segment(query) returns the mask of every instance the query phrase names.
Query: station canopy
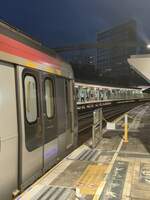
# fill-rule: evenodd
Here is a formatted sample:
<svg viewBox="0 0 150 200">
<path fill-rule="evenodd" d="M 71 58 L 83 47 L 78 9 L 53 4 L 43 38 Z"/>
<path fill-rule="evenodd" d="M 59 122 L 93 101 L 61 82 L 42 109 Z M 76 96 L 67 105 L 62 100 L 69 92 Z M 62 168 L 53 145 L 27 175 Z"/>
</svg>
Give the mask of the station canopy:
<svg viewBox="0 0 150 200">
<path fill-rule="evenodd" d="M 141 76 L 149 83 L 150 83 L 150 54 L 146 54 L 144 55 L 135 55 L 131 56 L 128 60 L 129 63 L 133 69 L 134 70 Z"/>
</svg>

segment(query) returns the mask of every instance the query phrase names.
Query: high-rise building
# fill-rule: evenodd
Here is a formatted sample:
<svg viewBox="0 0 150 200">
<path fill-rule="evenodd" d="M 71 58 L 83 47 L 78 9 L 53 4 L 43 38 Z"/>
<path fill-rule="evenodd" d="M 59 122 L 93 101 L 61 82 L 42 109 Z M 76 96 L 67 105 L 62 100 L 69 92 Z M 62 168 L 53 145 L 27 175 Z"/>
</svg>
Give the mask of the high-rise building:
<svg viewBox="0 0 150 200">
<path fill-rule="evenodd" d="M 76 64 L 89 65 L 95 65 L 95 56 L 93 55 L 83 55 L 77 54 L 79 55 L 72 55 L 72 57 L 70 57 L 70 61 L 68 58 L 68 61 Z"/>
<path fill-rule="evenodd" d="M 96 50 L 95 49 L 93 50 L 94 49 L 79 50 L 81 49 L 74 51 L 69 51 L 61 53 L 60 54 L 66 61 L 72 63 L 76 64 L 89 65 L 95 65 L 96 63 L 96 52 L 95 54 Z"/>
<path fill-rule="evenodd" d="M 108 30 L 101 32 L 97 32 L 97 42 L 104 44 L 103 48 L 98 48 L 97 50 L 96 63 L 97 61 L 96 69 L 100 76 L 108 78 L 113 81 L 118 79 L 118 83 L 120 80 L 123 82 L 127 81 L 126 77 L 127 79 L 128 77 L 131 82 L 137 82 L 135 83 L 141 82 L 141 78 L 131 69 L 127 61 L 127 60 L 130 56 L 135 54 L 146 53 L 146 44 L 139 38 L 137 28 L 136 21 L 132 20 L 129 21 L 129 22 L 116 26 Z M 106 48 L 105 46 L 106 43 Z"/>
</svg>

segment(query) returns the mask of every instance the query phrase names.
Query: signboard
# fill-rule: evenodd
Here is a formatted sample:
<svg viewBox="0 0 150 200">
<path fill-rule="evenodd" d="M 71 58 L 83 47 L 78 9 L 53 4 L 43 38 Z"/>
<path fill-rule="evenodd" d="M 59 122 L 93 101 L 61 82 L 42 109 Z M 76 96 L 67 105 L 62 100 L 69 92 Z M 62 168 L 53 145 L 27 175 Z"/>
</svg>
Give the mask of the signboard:
<svg viewBox="0 0 150 200">
<path fill-rule="evenodd" d="M 107 128 L 106 126 L 107 130 L 115 130 L 116 128 L 116 124 L 113 122 L 107 122 Z"/>
</svg>

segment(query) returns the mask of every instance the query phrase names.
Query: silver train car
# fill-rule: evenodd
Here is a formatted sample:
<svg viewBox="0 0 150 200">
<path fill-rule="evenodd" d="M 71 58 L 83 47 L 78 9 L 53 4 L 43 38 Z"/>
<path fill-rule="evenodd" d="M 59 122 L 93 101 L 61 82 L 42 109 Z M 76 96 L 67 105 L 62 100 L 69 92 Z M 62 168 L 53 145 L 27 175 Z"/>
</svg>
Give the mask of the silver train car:
<svg viewBox="0 0 150 200">
<path fill-rule="evenodd" d="M 127 88 L 111 87 L 99 85 L 80 83 L 76 82 L 75 84 L 76 92 L 76 98 L 78 103 L 83 102 L 89 102 L 105 100 L 113 100 L 128 99 L 145 98 L 149 98 L 150 96 L 149 94 L 143 93 L 142 89 Z"/>
<path fill-rule="evenodd" d="M 57 58 L 55 54 L 49 50 L 45 48 L 39 43 L 35 41 L 26 35 L 4 23 L 0 23 L 0 200 L 7 200 L 12 199 L 12 194 L 16 194 L 18 191 L 22 191 L 26 188 L 41 176 L 57 162 L 75 148 L 77 141 L 77 117 L 74 86 L 74 79 L 72 70 L 70 66 Z"/>
</svg>

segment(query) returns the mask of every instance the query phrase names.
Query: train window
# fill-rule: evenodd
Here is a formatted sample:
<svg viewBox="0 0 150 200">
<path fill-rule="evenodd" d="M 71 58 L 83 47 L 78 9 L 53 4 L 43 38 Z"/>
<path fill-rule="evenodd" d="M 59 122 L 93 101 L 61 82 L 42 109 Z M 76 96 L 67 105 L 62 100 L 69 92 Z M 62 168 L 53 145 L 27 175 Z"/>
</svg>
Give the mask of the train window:
<svg viewBox="0 0 150 200">
<path fill-rule="evenodd" d="M 24 80 L 25 90 L 25 97 L 26 113 L 26 117 L 28 122 L 31 123 L 35 122 L 37 119 L 37 87 L 35 78 L 31 75 L 26 75 Z"/>
<path fill-rule="evenodd" d="M 45 82 L 45 95 L 46 109 L 47 117 L 49 118 L 53 117 L 54 113 L 54 104 L 53 89 L 53 84 L 52 80 L 48 79 L 46 79 Z"/>
</svg>

